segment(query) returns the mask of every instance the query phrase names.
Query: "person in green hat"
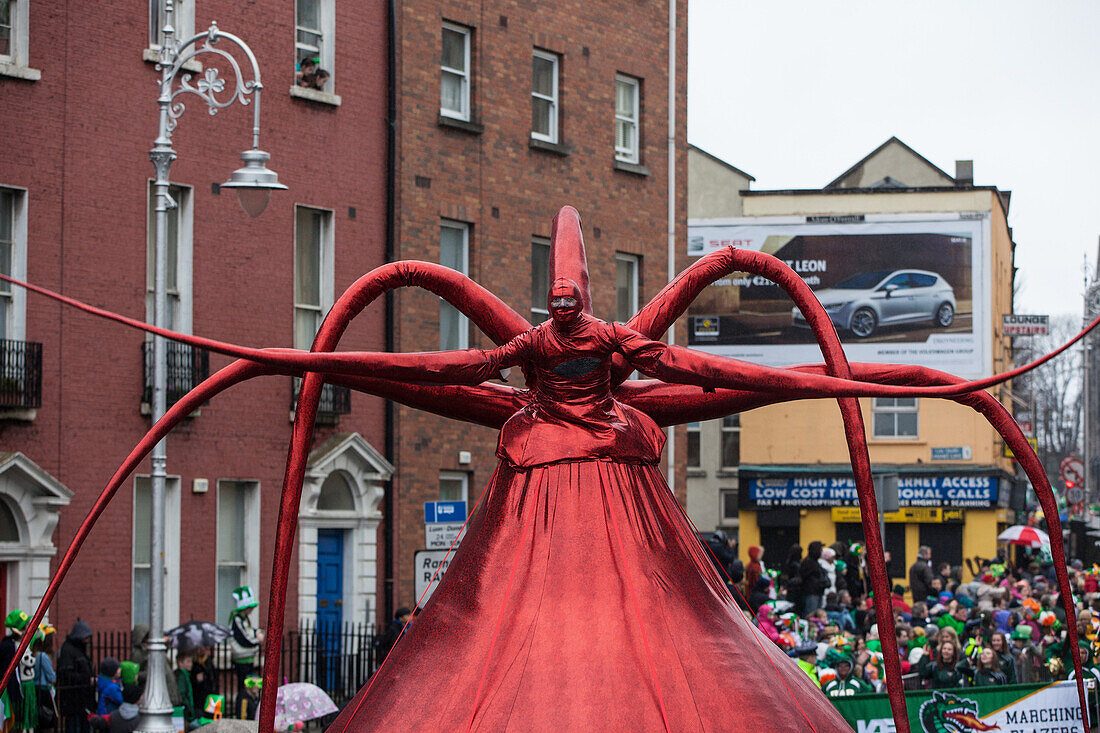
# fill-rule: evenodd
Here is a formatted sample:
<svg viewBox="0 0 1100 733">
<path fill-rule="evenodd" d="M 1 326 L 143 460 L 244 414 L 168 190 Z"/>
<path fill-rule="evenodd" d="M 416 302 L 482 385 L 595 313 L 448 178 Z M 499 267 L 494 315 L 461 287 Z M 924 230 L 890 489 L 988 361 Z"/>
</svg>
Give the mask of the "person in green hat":
<svg viewBox="0 0 1100 733">
<path fill-rule="evenodd" d="M 25 655 L 30 657 L 30 684 L 31 700 L 24 700 L 24 694 L 26 687 L 23 682 L 25 664 L 20 664 L 18 672 L 12 676 L 0 697 L 3 704 L 5 730 L 18 730 L 33 729 L 37 722 L 37 704 L 34 698 L 33 673 L 34 671 L 33 656 Z M 8 633 L 0 643 L 0 663 L 6 669 L 15 657 L 21 639 L 31 618 L 22 609 L 13 609 L 6 615 L 5 624 Z M 33 720 L 27 721 L 28 712 L 33 714 Z"/>
<path fill-rule="evenodd" d="M 1032 634 L 1032 627 L 1026 624 L 1021 624 L 1016 626 L 1011 635 L 1014 656 L 1016 660 L 1017 676 L 1017 681 L 1022 684 L 1029 684 L 1050 681 L 1051 675 L 1045 664 L 1044 655 L 1031 640 Z"/>
<path fill-rule="evenodd" d="M 248 676 L 254 673 L 263 637 L 262 632 L 255 629 L 250 619 L 251 612 L 258 604 L 250 586 L 242 586 L 233 590 L 234 608 L 230 613 L 229 624 L 232 634 L 230 640 L 232 661 L 238 682 L 237 695 L 239 699 L 247 695 L 245 680 Z"/>
<path fill-rule="evenodd" d="M 835 655 L 832 661 L 837 676 L 823 687 L 825 694 L 831 697 L 844 697 L 853 695 L 873 692 L 871 685 L 852 675 L 854 664 L 851 655 L 845 652 L 831 650 L 827 655 L 826 662 L 830 661 L 830 655 Z"/>
<path fill-rule="evenodd" d="M 235 718 L 243 720 L 256 720 L 259 706 L 259 699 L 262 688 L 262 678 L 258 675 L 253 674 L 246 677 L 245 681 L 246 695 L 238 698 L 236 703 L 237 707 L 233 716 Z"/>
</svg>

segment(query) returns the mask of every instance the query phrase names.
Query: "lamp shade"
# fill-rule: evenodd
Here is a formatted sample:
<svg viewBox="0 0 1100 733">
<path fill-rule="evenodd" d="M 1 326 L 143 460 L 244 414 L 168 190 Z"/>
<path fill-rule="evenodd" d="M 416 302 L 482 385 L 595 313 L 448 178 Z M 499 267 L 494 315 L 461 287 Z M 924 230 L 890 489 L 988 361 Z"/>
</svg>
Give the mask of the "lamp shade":
<svg viewBox="0 0 1100 733">
<path fill-rule="evenodd" d="M 221 188 L 232 188 L 237 190 L 239 203 L 249 216 L 255 218 L 263 212 L 270 198 L 270 191 L 276 189 L 286 190 L 287 186 L 279 183 L 277 174 L 265 166 L 271 155 L 257 148 L 241 152 L 241 160 L 246 164 L 232 173 L 228 181 L 222 184 Z"/>
</svg>

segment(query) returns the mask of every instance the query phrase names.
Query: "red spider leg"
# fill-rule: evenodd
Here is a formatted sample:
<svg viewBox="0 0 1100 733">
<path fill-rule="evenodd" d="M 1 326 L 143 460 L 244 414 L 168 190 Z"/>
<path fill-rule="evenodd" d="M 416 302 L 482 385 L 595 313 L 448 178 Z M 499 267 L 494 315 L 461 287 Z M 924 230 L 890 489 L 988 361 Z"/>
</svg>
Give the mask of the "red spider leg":
<svg viewBox="0 0 1100 733">
<path fill-rule="evenodd" d="M 407 384 L 369 377 L 358 377 L 343 375 L 326 376 L 326 382 L 349 387 L 361 392 L 385 398 L 423 411 L 496 429 L 501 428 L 506 420 L 520 410 L 530 402 L 529 393 L 525 390 L 489 382 L 476 386 L 466 386 Z"/>
<path fill-rule="evenodd" d="M 703 257 L 675 278 L 629 321 L 628 325 L 643 334 L 660 334 L 671 326 L 705 286 L 736 269 L 742 269 L 767 278 L 783 288 L 803 314 L 815 335 L 826 363 L 828 374 L 843 378 L 851 378 L 849 365 L 833 323 L 808 285 L 794 270 L 777 258 L 760 252 L 729 247 Z M 896 640 L 890 589 L 880 529 L 877 519 L 878 512 L 862 414 L 857 398 L 847 397 L 837 400 L 842 418 L 847 446 L 861 508 L 861 517 L 873 590 L 878 599 L 875 608 L 883 651 L 887 690 L 896 727 L 899 733 L 909 733 L 909 725 Z"/>
<path fill-rule="evenodd" d="M 673 353 L 680 352 L 679 363 L 696 361 L 718 384 L 706 386 L 726 386 L 731 382 L 752 386 L 764 392 L 789 392 L 800 398 L 889 397 L 951 397 L 994 386 L 1017 377 L 1050 361 L 1100 325 L 1100 316 L 1072 339 L 1054 351 L 1023 366 L 982 379 L 957 384 L 926 387 L 883 385 L 767 367 L 728 358 L 713 357 L 677 347 L 672 348 Z M 83 303 L 40 287 L 0 275 L 0 280 L 9 281 L 87 312 L 147 332 L 210 351 L 287 370 L 319 372 L 329 376 L 340 374 L 360 374 L 366 370 L 376 370 L 377 375 L 405 381 L 454 382 L 449 377 L 417 372 L 416 362 L 464 352 L 426 352 L 418 354 L 396 354 L 377 352 L 310 352 L 277 348 L 257 349 L 163 329 Z M 513 325 L 518 321 L 529 326 L 525 320 L 496 298 L 457 272 L 432 263 L 414 262 L 396 262 L 378 269 L 408 265 L 437 268 L 466 281 L 482 295 L 500 304 L 512 318 L 506 319 Z M 494 320 L 479 321 L 464 304 L 458 309 L 477 323 L 491 323 L 495 328 L 483 330 L 496 341 L 495 332 L 508 336 L 507 326 Z"/>
<path fill-rule="evenodd" d="M 552 221 L 549 273 L 549 282 L 553 283 L 557 278 L 567 278 L 577 284 L 582 294 L 582 308 L 584 312 L 591 314 L 592 310 L 589 276 L 584 243 L 581 229 L 579 212 L 573 206 L 563 206 Z"/>
<path fill-rule="evenodd" d="M 27 628 L 37 628 L 91 531 L 121 486 L 159 441 L 165 437 L 178 423 L 211 398 L 242 381 L 258 376 L 281 373 L 279 369 L 239 360 L 222 369 L 202 382 L 167 410 L 164 416 L 150 429 L 117 470 L 87 514 L 60 560 L 57 568 Z M 17 652 L 3 674 L 0 689 L 5 689 L 9 679 L 32 641 L 33 633 L 23 635 Z"/>
<path fill-rule="evenodd" d="M 703 394 L 698 388 L 682 385 L 672 385 L 651 381 L 627 381 L 617 392 L 617 399 L 644 412 L 662 425 L 709 419 L 752 409 L 769 404 L 791 401 L 791 397 L 722 389 Z M 949 398 L 981 413 L 1000 434 L 1016 456 L 1032 483 L 1050 525 L 1051 547 L 1064 609 L 1068 619 L 1075 619 L 1073 597 L 1065 567 L 1065 557 L 1056 499 L 1042 465 L 1017 424 L 1001 403 L 984 390 Z M 855 378 L 884 382 L 907 383 L 956 383 L 962 381 L 958 377 L 922 367 L 904 365 L 851 363 L 850 367 Z M 1082 709 L 1086 711 L 1076 627 L 1072 620 L 1067 626 Z M 824 365 L 809 365 L 792 368 L 803 372 L 824 372 Z"/>
<path fill-rule="evenodd" d="M 952 398 L 957 402 L 968 406 L 983 415 L 1001 435 L 1032 483 L 1048 524 L 1053 562 L 1058 579 L 1063 607 L 1066 613 L 1068 641 L 1071 649 L 1077 687 L 1085 730 L 1089 729 L 1088 716 L 1076 622 L 1075 605 L 1068 576 L 1061 525 L 1058 512 L 1057 501 L 1044 469 L 1035 452 L 1011 414 L 995 397 L 984 391 L 977 392 Z M 861 364 L 852 366 L 857 378 L 912 384 L 955 383 L 964 381 L 957 377 L 919 366 Z"/>
<path fill-rule="evenodd" d="M 311 353 L 334 350 L 349 322 L 378 296 L 393 288 L 417 285 L 441 296 L 469 317 L 491 338 L 499 344 L 530 328 L 530 324 L 500 300 L 460 273 L 440 265 L 421 262 L 397 262 L 384 265 L 361 277 L 343 293 L 326 316 L 313 343 Z M 273 732 L 287 587 L 306 461 L 312 442 L 317 409 L 324 381 L 320 374 L 310 372 L 305 375 L 300 388 L 281 495 L 269 597 L 269 609 L 258 730 Z"/>
</svg>

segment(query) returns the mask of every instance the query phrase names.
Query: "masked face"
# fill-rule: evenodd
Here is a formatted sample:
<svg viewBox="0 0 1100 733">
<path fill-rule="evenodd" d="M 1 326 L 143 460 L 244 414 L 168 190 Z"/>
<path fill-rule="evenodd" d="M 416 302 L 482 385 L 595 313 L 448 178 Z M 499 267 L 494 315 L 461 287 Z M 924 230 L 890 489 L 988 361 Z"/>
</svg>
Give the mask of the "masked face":
<svg viewBox="0 0 1100 733">
<path fill-rule="evenodd" d="M 548 309 L 555 324 L 560 327 L 571 327 L 579 320 L 581 312 L 581 296 L 578 286 L 570 280 L 563 278 L 559 278 L 552 284 L 548 297 Z"/>
</svg>

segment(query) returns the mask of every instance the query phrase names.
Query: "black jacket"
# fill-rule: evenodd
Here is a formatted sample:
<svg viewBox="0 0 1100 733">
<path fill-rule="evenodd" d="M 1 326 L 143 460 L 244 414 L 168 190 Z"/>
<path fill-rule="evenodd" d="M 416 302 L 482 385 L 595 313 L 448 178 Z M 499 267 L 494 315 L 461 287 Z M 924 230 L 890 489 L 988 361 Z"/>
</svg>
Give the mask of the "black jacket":
<svg viewBox="0 0 1100 733">
<path fill-rule="evenodd" d="M 925 601 L 930 593 L 930 587 L 933 577 L 932 570 L 925 559 L 919 556 L 909 570 L 909 579 L 910 589 L 913 595 L 914 602 Z"/>
<path fill-rule="evenodd" d="M 0 670 L 7 669 L 14 658 L 19 644 L 19 638 L 13 634 L 9 634 L 0 643 Z M 22 700 L 22 693 L 18 668 L 13 673 L 6 688 L 10 699 L 14 704 Z"/>
<path fill-rule="evenodd" d="M 828 585 L 828 577 L 823 569 L 817 560 L 808 556 L 802 560 L 799 568 L 799 572 L 802 582 L 802 590 L 804 595 L 809 596 L 819 596 L 823 594 Z"/>
<path fill-rule="evenodd" d="M 58 655 L 57 688 L 60 704 L 60 711 L 63 716 L 77 715 L 82 717 L 87 711 L 96 712 L 96 696 L 92 663 L 86 651 L 87 645 L 86 640 L 75 640 L 70 635 L 62 645 Z"/>
</svg>

